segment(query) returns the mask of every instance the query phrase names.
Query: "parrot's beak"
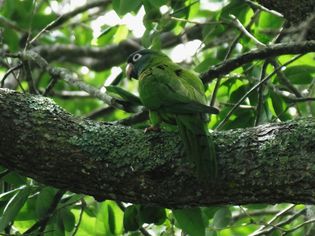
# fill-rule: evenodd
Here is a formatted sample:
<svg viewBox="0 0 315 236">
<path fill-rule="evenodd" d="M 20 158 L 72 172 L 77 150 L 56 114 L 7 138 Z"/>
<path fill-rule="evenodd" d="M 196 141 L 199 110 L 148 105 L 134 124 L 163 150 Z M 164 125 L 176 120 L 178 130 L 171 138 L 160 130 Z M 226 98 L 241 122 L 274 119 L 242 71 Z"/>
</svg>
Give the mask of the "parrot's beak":
<svg viewBox="0 0 315 236">
<path fill-rule="evenodd" d="M 126 67 L 126 74 L 128 79 L 131 79 L 132 77 L 134 67 L 133 64 L 129 63 L 128 63 Z"/>
</svg>

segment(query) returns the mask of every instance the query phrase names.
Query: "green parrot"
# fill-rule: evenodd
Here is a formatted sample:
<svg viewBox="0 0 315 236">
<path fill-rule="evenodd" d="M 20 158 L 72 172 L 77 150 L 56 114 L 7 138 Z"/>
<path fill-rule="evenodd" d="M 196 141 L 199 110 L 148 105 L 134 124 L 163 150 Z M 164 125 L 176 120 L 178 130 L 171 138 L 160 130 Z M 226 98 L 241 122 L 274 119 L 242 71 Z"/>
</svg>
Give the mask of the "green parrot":
<svg viewBox="0 0 315 236">
<path fill-rule="evenodd" d="M 206 114 L 217 114 L 218 110 L 213 107 L 207 106 L 204 87 L 202 82 L 197 75 L 172 62 L 170 58 L 163 53 L 148 49 L 144 49 L 135 52 L 129 56 L 126 71 L 128 77 L 138 79 L 139 83 L 138 88 L 140 99 L 143 104 L 149 111 L 151 126 L 147 129 L 152 130 L 158 129 L 161 122 L 177 125 L 184 144 L 188 160 L 195 165 L 196 175 L 201 182 L 211 182 L 217 177 L 217 166 L 216 155 L 213 143 L 207 127 L 208 119 Z"/>
</svg>

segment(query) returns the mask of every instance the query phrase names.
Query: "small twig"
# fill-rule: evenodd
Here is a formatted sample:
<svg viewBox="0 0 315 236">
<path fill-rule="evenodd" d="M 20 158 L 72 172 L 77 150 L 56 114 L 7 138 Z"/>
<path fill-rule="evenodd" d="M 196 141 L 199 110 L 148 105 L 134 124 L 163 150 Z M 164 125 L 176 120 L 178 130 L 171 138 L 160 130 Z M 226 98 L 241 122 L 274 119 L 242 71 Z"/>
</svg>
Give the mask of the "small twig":
<svg viewBox="0 0 315 236">
<path fill-rule="evenodd" d="M 234 15 L 230 14 L 229 16 L 231 17 L 233 21 L 235 26 L 249 38 L 253 40 L 258 46 L 262 47 L 266 47 L 266 45 L 265 44 L 261 42 L 250 33 L 242 24 Z"/>
<path fill-rule="evenodd" d="M 251 1 L 249 0 L 245 0 L 246 3 L 252 7 L 256 9 L 260 9 L 261 10 L 269 13 L 276 16 L 283 18 L 283 15 L 280 13 L 276 11 L 272 10 L 269 9 L 261 5 L 256 2 Z"/>
<path fill-rule="evenodd" d="M 256 114 L 254 125 L 255 126 L 257 126 L 259 124 L 261 113 L 262 108 L 263 104 L 263 94 L 264 86 L 263 84 L 259 87 L 258 92 L 258 98 Z M 262 81 L 266 74 L 266 70 L 269 63 L 266 59 L 261 69 L 260 80 L 258 81 Z"/>
<path fill-rule="evenodd" d="M 270 88 L 277 94 L 281 96 L 285 99 L 290 100 L 290 102 L 295 103 L 304 102 L 308 102 L 315 101 L 315 97 L 297 97 L 293 94 L 286 92 L 288 91 L 283 91 L 278 88 L 277 87 L 273 85 L 269 85 Z"/>
<path fill-rule="evenodd" d="M 4 75 L 1 81 L 1 85 L 2 89 L 4 87 L 4 83 L 7 77 L 16 70 L 22 68 L 23 64 L 21 63 L 15 66 L 10 68 Z"/>
<path fill-rule="evenodd" d="M 36 35 L 30 40 L 29 44 L 31 44 L 37 40 L 44 32 L 48 31 L 48 29 L 52 26 L 58 21 L 59 21 L 62 16 L 59 16 L 59 17 L 51 22 L 47 25 Z"/>
<path fill-rule="evenodd" d="M 257 107 L 249 105 L 245 105 L 241 104 L 240 106 L 239 104 L 239 108 L 244 109 L 248 109 L 253 110 Z M 220 102 L 220 105 L 230 106 L 231 107 L 235 106 L 235 103 L 224 102 Z"/>
<path fill-rule="evenodd" d="M 197 25 L 211 25 L 224 24 L 228 24 L 228 22 L 224 21 L 212 21 L 200 22 L 187 19 L 184 19 L 175 17 L 171 16 L 173 17 L 170 17 L 170 19 L 181 22 L 191 23 Z"/>
<path fill-rule="evenodd" d="M 59 78 L 60 77 L 53 76 L 52 77 L 48 85 L 43 94 L 43 96 L 47 96 L 53 88 L 57 82 Z"/>
<path fill-rule="evenodd" d="M 81 208 L 78 221 L 74 227 L 74 232 L 73 230 L 72 236 L 75 236 L 77 233 L 79 229 L 79 227 L 81 223 L 83 216 L 84 210 L 86 206 L 86 203 L 84 199 L 81 199 Z"/>
<path fill-rule="evenodd" d="M 241 219 L 246 218 L 249 216 L 252 218 L 254 217 L 258 217 L 268 215 L 274 215 L 280 212 L 278 211 L 280 210 L 268 209 L 266 210 L 256 210 L 248 212 L 246 213 L 248 214 L 243 213 L 235 214 L 237 215 L 232 215 L 232 222 L 236 222 Z M 293 212 L 289 211 L 284 214 L 285 215 L 291 215 L 292 213 Z"/>
<path fill-rule="evenodd" d="M 278 70 L 277 73 L 279 80 L 297 97 L 302 97 L 301 93 L 295 88 L 286 76 L 282 70 Z M 270 59 L 270 64 L 272 64 L 274 68 L 276 68 L 280 66 L 280 63 L 275 59 Z"/>
<path fill-rule="evenodd" d="M 284 234 L 281 235 L 285 235 L 286 231 L 286 230 L 282 228 L 284 226 L 290 223 L 300 216 L 305 213 L 306 209 L 301 209 L 301 210 L 290 216 L 286 219 L 274 225 L 270 224 L 268 225 L 267 223 L 265 226 L 266 228 L 258 232 L 256 231 L 254 231 L 258 233 L 254 234 L 255 236 L 259 236 L 268 235 L 272 233 L 275 229 L 279 229 L 283 232 L 284 230 Z M 281 214 L 281 216 L 282 216 L 289 211 L 285 210 L 287 209 L 284 209 Z M 280 214 L 279 212 L 278 214 Z"/>
<path fill-rule="evenodd" d="M 290 204 L 290 205 L 278 213 L 271 219 L 265 224 L 255 231 L 254 233 L 250 234 L 250 236 L 256 236 L 261 235 L 261 231 L 262 233 L 268 226 L 272 226 L 272 223 L 276 221 L 276 220 L 295 207 L 295 204 Z"/>
<path fill-rule="evenodd" d="M 105 116 L 109 114 L 110 114 L 116 110 L 114 109 L 116 108 L 112 107 L 106 106 L 108 107 L 103 107 L 93 111 L 90 113 L 84 116 L 84 118 L 92 119 L 96 119 L 96 118 Z"/>
<path fill-rule="evenodd" d="M 66 192 L 63 190 L 59 190 L 55 195 L 53 199 L 52 203 L 44 216 L 38 221 L 34 224 L 27 230 L 23 233 L 23 235 L 27 235 L 33 232 L 38 229 L 39 231 L 39 235 L 43 234 L 45 230 L 47 224 L 49 220 L 53 215 L 56 208 L 63 195 Z"/>
<path fill-rule="evenodd" d="M 269 58 L 276 56 L 292 54 L 302 54 L 315 51 L 315 40 L 306 41 L 297 43 L 286 43 L 276 44 L 269 46 L 265 48 L 253 50 L 245 53 L 237 58 L 231 59 L 217 65 L 210 69 L 206 72 L 201 74 L 200 77 L 204 83 L 208 83 L 214 78 L 227 74 L 237 68 L 252 61 L 257 60 L 261 60 Z"/>
<path fill-rule="evenodd" d="M 11 172 L 10 170 L 5 170 L 1 172 L 0 173 L 0 180 L 2 178 Z"/>
<path fill-rule="evenodd" d="M 197 1 L 192 2 L 188 5 L 176 10 L 171 14 L 174 15 L 175 15 L 175 14 L 184 10 L 191 7 L 193 5 L 201 1 L 199 0 L 195 0 Z"/>
<path fill-rule="evenodd" d="M 0 17 L 0 25 L 2 25 L 8 28 L 13 29 L 20 32 L 24 33 L 26 32 L 28 32 L 18 26 L 15 22 L 11 21 L 3 16 L 1 14 Z"/>
<path fill-rule="evenodd" d="M 226 61 L 230 56 L 232 52 L 236 46 L 239 40 L 240 40 L 244 33 L 243 31 L 240 31 L 238 36 L 236 37 L 235 38 L 232 42 L 228 50 L 228 51 L 225 56 L 224 61 Z M 250 22 L 248 24 L 245 28 L 248 32 L 249 31 L 251 27 L 254 23 L 256 19 L 259 15 L 260 14 L 260 10 L 257 10 L 251 18 Z"/>
<path fill-rule="evenodd" d="M 113 122 L 114 124 L 118 124 L 128 126 L 143 122 L 149 118 L 149 115 L 147 110 L 144 110 L 140 112 L 130 116 L 130 117 L 120 120 Z"/>
<path fill-rule="evenodd" d="M 237 43 L 243 35 L 244 33 L 242 30 L 237 37 L 233 40 L 230 46 L 226 55 L 225 56 L 224 61 L 226 61 L 230 56 L 234 48 L 236 47 Z M 217 81 L 216 82 L 215 87 L 212 94 L 210 102 L 210 106 L 214 106 L 217 93 L 219 89 L 221 81 L 221 77 L 218 77 Z M 261 11 L 257 10 L 252 17 L 250 21 L 246 27 L 247 30 L 249 30 L 254 22 L 255 22 L 257 16 L 258 16 L 260 12 Z"/>
<path fill-rule="evenodd" d="M 31 17 L 29 21 L 28 31 L 27 36 L 26 42 L 24 47 L 24 51 L 26 51 L 28 48 L 29 47 L 32 33 L 32 26 L 35 13 L 37 10 L 37 2 L 36 0 L 32 0 L 32 10 Z"/>
<path fill-rule="evenodd" d="M 308 220 L 288 230 L 285 230 L 284 234 L 282 235 L 286 235 L 304 226 L 308 224 L 313 223 L 315 222 L 315 219 L 312 219 Z"/>
<path fill-rule="evenodd" d="M 285 63 L 281 66 L 277 68 L 271 73 L 258 83 L 255 85 L 247 92 L 243 96 L 236 104 L 228 113 L 225 117 L 218 125 L 216 128 L 216 129 L 220 129 L 226 122 L 232 114 L 234 111 L 248 96 L 250 94 L 262 84 L 271 78 L 277 71 L 286 66 L 290 64 L 305 54 L 301 54 L 294 57 L 292 59 Z"/>
<path fill-rule="evenodd" d="M 26 76 L 26 80 L 28 84 L 29 90 L 30 93 L 33 94 L 39 94 L 35 86 L 34 81 L 32 77 L 32 74 L 29 61 L 25 61 L 23 62 L 23 66 Z"/>
</svg>

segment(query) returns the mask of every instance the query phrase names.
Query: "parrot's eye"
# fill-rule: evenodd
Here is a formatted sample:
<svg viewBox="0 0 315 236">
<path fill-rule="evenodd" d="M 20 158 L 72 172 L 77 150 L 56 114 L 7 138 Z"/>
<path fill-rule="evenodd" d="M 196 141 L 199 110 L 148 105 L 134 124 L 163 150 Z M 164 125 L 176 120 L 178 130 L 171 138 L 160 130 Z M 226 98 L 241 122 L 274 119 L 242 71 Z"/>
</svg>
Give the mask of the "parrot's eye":
<svg viewBox="0 0 315 236">
<path fill-rule="evenodd" d="M 132 60 L 135 62 L 141 58 L 142 56 L 142 55 L 138 53 L 136 54 L 132 57 Z"/>
</svg>

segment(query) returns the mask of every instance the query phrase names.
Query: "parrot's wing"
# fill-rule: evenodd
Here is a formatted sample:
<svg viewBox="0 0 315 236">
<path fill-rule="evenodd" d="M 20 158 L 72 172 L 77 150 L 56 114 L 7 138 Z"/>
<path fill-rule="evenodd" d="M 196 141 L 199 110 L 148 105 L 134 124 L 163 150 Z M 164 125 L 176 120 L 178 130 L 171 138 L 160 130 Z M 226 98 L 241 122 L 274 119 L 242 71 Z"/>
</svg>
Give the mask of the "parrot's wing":
<svg viewBox="0 0 315 236">
<path fill-rule="evenodd" d="M 154 105 L 158 105 L 158 109 L 161 111 L 180 114 L 197 113 L 205 113 L 216 114 L 219 112 L 216 108 L 209 106 L 205 105 L 206 101 L 204 93 L 204 89 L 202 83 L 198 77 L 194 77 L 193 78 L 194 74 L 186 72 L 182 69 L 180 69 L 180 73 L 178 67 L 174 71 L 174 67 L 165 65 L 164 67 L 152 67 L 149 72 L 144 74 L 144 79 L 140 83 L 146 87 L 142 89 L 147 93 L 148 93 L 148 97 L 152 97 L 151 95 L 154 93 L 161 95 L 157 101 L 155 98 Z M 185 78 L 189 75 L 193 76 L 190 78 Z"/>
<path fill-rule="evenodd" d="M 163 111 L 168 112 L 170 112 L 180 114 L 198 113 L 217 114 L 219 113 L 219 110 L 217 108 L 205 105 L 200 103 L 194 102 L 190 102 L 188 103 L 180 103 L 172 105 L 166 107 L 164 106 L 162 107 Z"/>
</svg>

